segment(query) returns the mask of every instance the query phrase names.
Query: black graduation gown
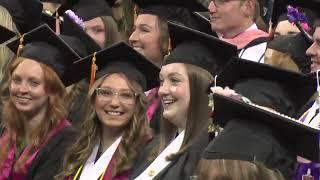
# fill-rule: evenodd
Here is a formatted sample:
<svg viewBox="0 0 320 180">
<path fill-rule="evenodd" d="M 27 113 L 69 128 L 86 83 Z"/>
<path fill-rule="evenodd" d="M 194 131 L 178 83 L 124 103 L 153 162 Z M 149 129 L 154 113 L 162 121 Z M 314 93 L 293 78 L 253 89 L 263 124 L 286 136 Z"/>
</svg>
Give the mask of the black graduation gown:
<svg viewBox="0 0 320 180">
<path fill-rule="evenodd" d="M 193 145 L 188 148 L 178 159 L 172 162 L 165 168 L 154 177 L 154 180 L 166 180 L 170 179 L 181 180 L 189 180 L 190 176 L 194 175 L 194 171 L 196 170 L 198 163 L 201 158 L 202 153 L 205 148 L 209 143 L 208 132 L 203 132 L 201 136 L 197 139 Z M 159 141 L 159 137 L 157 136 L 151 141 L 139 155 L 137 160 L 134 166 L 133 175 L 128 179 L 132 180 L 137 177 L 151 164 L 153 160 L 151 161 L 147 161 L 148 156 L 151 150 Z"/>
<path fill-rule="evenodd" d="M 27 180 L 54 180 L 54 176 L 58 174 L 62 170 L 62 166 L 65 152 L 68 147 L 74 142 L 76 133 L 75 129 L 70 126 L 62 129 L 55 134 L 47 143 L 44 147 L 40 149 L 36 157 L 33 161 L 28 171 Z"/>
</svg>

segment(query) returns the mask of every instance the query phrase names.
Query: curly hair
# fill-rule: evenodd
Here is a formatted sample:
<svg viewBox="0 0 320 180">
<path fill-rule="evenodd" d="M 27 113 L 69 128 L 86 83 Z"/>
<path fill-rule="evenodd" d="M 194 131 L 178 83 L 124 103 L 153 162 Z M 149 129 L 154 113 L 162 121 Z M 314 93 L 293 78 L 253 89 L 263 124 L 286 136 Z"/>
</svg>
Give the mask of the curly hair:
<svg viewBox="0 0 320 180">
<path fill-rule="evenodd" d="M 3 111 L 2 116 L 1 128 L 6 129 L 9 134 L 3 145 L 3 147 L 0 151 L 0 168 L 7 155 L 10 146 L 12 146 L 16 140 L 18 148 L 22 144 L 26 137 L 30 140 L 29 144 L 30 146 L 30 150 L 28 155 L 32 154 L 45 140 L 51 130 L 58 126 L 62 119 L 66 117 L 66 112 L 63 100 L 66 95 L 65 87 L 62 82 L 57 75 L 51 68 L 46 65 L 42 63 L 38 62 L 40 65 L 44 73 L 45 91 L 49 95 L 48 103 L 48 107 L 46 111 L 45 119 L 42 120 L 38 126 L 42 128 L 36 128 L 29 134 L 26 133 L 26 129 L 28 124 L 28 120 L 26 116 L 15 107 L 10 98 L 6 99 L 4 104 L 5 104 Z M 4 87 L 9 90 L 9 86 L 12 80 L 12 73 L 25 59 L 19 56 L 12 64 L 9 70 L 9 78 Z M 19 171 L 20 166 L 26 161 L 27 156 L 18 161 L 15 166 Z"/>
<path fill-rule="evenodd" d="M 115 164 L 112 170 L 112 176 L 115 176 L 132 168 L 134 160 L 136 159 L 138 150 L 146 141 L 146 139 L 150 134 L 150 130 L 148 126 L 145 114 L 146 104 L 146 98 L 141 86 L 136 82 L 127 78 L 123 73 L 117 73 L 127 80 L 128 85 L 134 92 L 138 93 L 138 100 L 134 112 L 133 116 L 130 122 L 124 127 L 123 132 L 122 140 L 118 147 L 117 151 L 115 153 Z M 67 152 L 64 161 L 63 167 L 63 171 L 55 177 L 57 179 L 64 179 L 65 177 L 72 176 L 75 171 L 86 162 L 96 143 L 101 139 L 102 129 L 102 125 L 97 116 L 93 104 L 94 100 L 96 96 L 95 91 L 96 88 L 100 87 L 103 82 L 110 74 L 107 74 L 95 81 L 93 85 L 90 89 L 88 94 L 88 98 L 91 103 L 88 106 L 86 114 L 85 119 L 82 124 L 82 130 L 80 136 L 77 141 L 73 144 Z"/>
</svg>

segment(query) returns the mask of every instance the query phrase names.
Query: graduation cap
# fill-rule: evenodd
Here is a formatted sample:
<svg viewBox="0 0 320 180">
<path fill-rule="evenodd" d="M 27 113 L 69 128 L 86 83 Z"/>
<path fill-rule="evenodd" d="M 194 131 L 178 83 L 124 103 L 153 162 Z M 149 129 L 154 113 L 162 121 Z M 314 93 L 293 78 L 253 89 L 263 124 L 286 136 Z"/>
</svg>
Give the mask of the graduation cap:
<svg viewBox="0 0 320 180">
<path fill-rule="evenodd" d="M 155 65 L 149 61 L 142 55 L 133 49 L 129 45 L 124 42 L 119 42 L 107 48 L 97 52 L 83 59 L 76 62 L 78 66 L 76 69 L 88 75 L 88 77 L 90 73 L 91 85 L 93 79 L 91 78 L 97 79 L 107 74 L 120 72 L 125 74 L 129 78 L 139 83 L 142 87 L 144 91 L 146 91 L 158 86 L 159 84 L 158 80 L 160 69 Z M 98 71 L 95 76 L 95 70 L 97 66 Z M 87 68 L 91 66 L 93 65 L 93 68 Z M 84 63 L 82 64 L 78 64 L 79 62 Z"/>
<path fill-rule="evenodd" d="M 51 0 L 45 2 L 49 2 L 56 3 L 61 2 L 61 6 L 55 11 L 57 12 L 43 11 L 42 13 L 42 17 L 41 15 L 42 22 L 48 24 L 50 28 L 60 33 L 60 31 L 63 31 L 63 18 L 59 17 L 62 15 L 63 15 L 66 10 L 70 9 L 76 4 L 80 1 L 78 0 L 73 0 L 57 1 L 57 2 L 53 0 L 54 1 L 49 1 Z M 59 25 L 57 28 L 57 23 L 59 23 Z"/>
<path fill-rule="evenodd" d="M 162 16 L 166 12 L 154 11 L 151 10 L 156 10 L 155 6 L 156 7 L 160 8 L 163 7 L 182 7 L 187 9 L 191 11 L 197 11 L 201 12 L 206 11 L 208 10 L 206 6 L 205 6 L 197 0 L 185 0 L 187 1 L 179 0 L 134 0 L 134 4 L 135 3 L 141 8 L 145 10 L 142 10 L 142 13 L 147 13 L 149 10 L 150 14 L 152 14 Z M 153 6 L 154 8 L 154 9 L 152 8 Z"/>
<path fill-rule="evenodd" d="M 39 0 L 42 2 L 54 3 L 58 4 L 62 4 L 66 1 L 69 1 L 67 0 Z"/>
<path fill-rule="evenodd" d="M 87 55 L 101 50 L 101 49 L 97 43 L 84 31 L 82 27 L 73 20 L 68 14 L 64 13 L 63 17 L 64 17 L 63 25 L 63 29 L 62 33 L 63 35 L 74 36 L 81 40 L 84 45 L 86 46 L 88 54 Z"/>
<path fill-rule="evenodd" d="M 306 54 L 307 49 L 311 46 L 312 43 L 305 37 L 303 33 L 299 33 L 295 35 L 287 35 L 275 37 L 272 41 L 268 43 L 267 47 L 284 53 L 288 53 L 293 60 L 297 65 L 298 66 L 300 71 L 306 74 L 310 72 L 310 68 L 311 62 L 310 58 Z"/>
<path fill-rule="evenodd" d="M 20 37 L 6 45 L 12 50 L 12 51 L 16 53 L 18 57 L 22 57 L 32 59 L 38 61 L 47 65 L 53 69 L 57 74 L 60 78 L 66 87 L 70 85 L 78 80 L 82 79 L 84 76 L 81 75 L 81 72 L 76 74 L 69 74 L 68 69 L 72 67 L 74 62 L 80 59 L 80 56 L 64 41 L 53 32 L 48 26 L 49 25 L 44 24 L 36 28 L 29 32 L 24 34 Z"/>
<path fill-rule="evenodd" d="M 41 24 L 41 19 L 40 19 L 42 11 L 43 6 L 41 2 L 38 0 L 0 0 L 0 5 L 7 9 L 9 13 L 10 13 L 15 24 L 20 33 L 22 34 L 31 30 Z"/>
<path fill-rule="evenodd" d="M 295 111 L 299 110 L 302 106 L 306 104 L 308 100 L 314 93 L 316 89 L 316 83 L 315 79 L 314 79 L 302 74 L 286 70 L 277 68 L 266 64 L 258 63 L 251 61 L 234 57 L 233 57 L 225 67 L 221 73 L 217 75 L 216 82 L 217 86 L 225 87 L 227 86 L 233 89 L 238 82 L 253 78 L 268 81 L 272 81 L 282 85 L 282 87 L 290 100 L 294 102 L 293 105 Z M 271 89 L 269 93 L 271 95 L 278 93 Z M 255 87 L 251 87 L 251 92 L 254 91 Z M 250 93 L 249 89 L 248 87 L 248 93 Z M 248 94 L 241 94 L 245 96 Z"/>
<path fill-rule="evenodd" d="M 172 63 L 183 63 L 196 65 L 203 68 L 209 72 L 214 75 L 229 61 L 231 57 L 237 55 L 237 49 L 235 46 L 221 40 L 217 38 L 193 29 L 172 22 L 168 22 L 169 36 L 170 34 L 172 50 L 165 60 L 164 65 Z"/>
<path fill-rule="evenodd" d="M 112 11 L 108 4 L 107 4 L 105 0 L 80 0 L 77 4 L 72 7 L 73 11 L 85 21 L 88 21 L 94 18 L 104 16 L 112 16 Z"/>
<path fill-rule="evenodd" d="M 116 0 L 105 0 L 108 4 L 110 7 L 114 7 Z"/>
<path fill-rule="evenodd" d="M 200 31 L 213 36 L 218 37 L 218 35 L 212 30 L 211 25 L 209 19 L 209 13 L 207 12 L 192 12 L 191 14 L 192 18 L 196 20 L 197 26 Z"/>
<path fill-rule="evenodd" d="M 0 44 L 1 44 L 12 38 L 16 35 L 16 33 L 1 25 L 0 26 Z"/>
<path fill-rule="evenodd" d="M 228 159 L 262 163 L 271 169 L 277 169 L 282 172 L 286 179 L 293 175 L 297 155 L 316 161 L 320 161 L 319 150 L 319 130 L 305 125 L 299 122 L 257 107 L 231 98 L 215 94 L 214 97 L 214 121 L 224 124 L 224 130 L 208 145 L 203 154 L 203 158 L 208 159 Z"/>
<path fill-rule="evenodd" d="M 197 29 L 201 29 L 198 26 L 197 17 L 193 16 L 192 18 L 192 11 L 202 12 L 203 11 L 207 11 L 207 7 L 206 7 L 197 0 L 189 0 L 185 1 L 179 0 L 133 0 L 133 1 L 139 8 L 138 14 L 148 14 L 155 15 L 159 17 L 163 18 L 166 20 L 168 20 L 181 23 L 186 26 Z"/>
</svg>

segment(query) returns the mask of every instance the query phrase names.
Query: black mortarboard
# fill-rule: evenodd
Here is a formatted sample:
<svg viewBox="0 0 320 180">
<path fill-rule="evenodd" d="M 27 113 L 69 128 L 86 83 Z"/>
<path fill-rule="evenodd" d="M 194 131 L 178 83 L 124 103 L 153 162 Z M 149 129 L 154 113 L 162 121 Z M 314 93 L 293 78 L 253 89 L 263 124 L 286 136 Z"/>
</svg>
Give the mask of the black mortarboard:
<svg viewBox="0 0 320 180">
<path fill-rule="evenodd" d="M 139 7 L 139 14 L 150 14 L 155 15 L 164 19 L 165 20 L 182 23 L 184 25 L 188 27 L 198 29 L 196 19 L 192 19 L 195 17 L 192 17 L 191 12 L 194 11 L 200 12 L 205 11 L 207 11 L 207 7 L 206 7 L 202 4 L 196 0 L 189 0 L 185 1 L 179 0 L 133 0 Z"/>
<path fill-rule="evenodd" d="M 75 82 L 74 79 L 75 76 L 78 81 L 84 77 L 78 74 L 68 74 L 68 69 L 72 67 L 72 64 L 76 61 L 80 59 L 80 56 L 64 41 L 59 37 L 45 24 L 36 28 L 29 32 L 24 34 L 19 38 L 11 42 L 7 45 L 12 51 L 18 54 L 18 56 L 27 58 L 35 60 L 45 64 L 52 68 L 57 74 L 63 82 L 65 86 L 67 86 Z M 22 37 L 24 47 L 18 51 L 18 47 L 20 43 Z"/>
<path fill-rule="evenodd" d="M 97 43 L 83 30 L 81 26 L 74 21 L 69 15 L 65 13 L 63 17 L 64 17 L 63 25 L 63 29 L 62 33 L 63 35 L 74 36 L 81 40 L 84 45 L 86 46 L 88 54 L 92 54 L 93 53 L 101 50 L 101 49 Z"/>
<path fill-rule="evenodd" d="M 80 62 L 84 62 L 87 64 L 80 64 L 78 70 L 84 72 L 89 75 L 90 73 L 90 66 L 95 55 L 95 63 L 98 68 L 98 71 L 95 79 L 99 78 L 106 74 L 113 73 L 121 72 L 125 74 L 129 78 L 139 83 L 145 91 L 149 90 L 159 85 L 158 78 L 160 70 L 158 67 L 149 61 L 142 55 L 133 49 L 129 45 L 124 42 L 120 42 L 113 45 L 108 48 L 102 50 L 81 60 Z"/>
<path fill-rule="evenodd" d="M 1 44 L 12 38 L 16 35 L 16 33 L 1 25 L 0 26 L 0 44 Z"/>
<path fill-rule="evenodd" d="M 42 9 L 43 5 L 42 4 L 39 0 L 0 0 L 0 5 L 4 7 L 8 10 L 11 15 L 16 26 L 20 33 L 22 34 L 31 30 L 39 25 L 40 25 L 41 21 L 40 16 L 41 18 Z"/>
<path fill-rule="evenodd" d="M 208 159 L 234 159 L 252 161 L 256 160 L 257 161 L 262 160 L 274 165 L 275 166 L 280 166 L 287 162 L 283 161 L 286 155 L 285 150 L 276 146 L 278 145 L 272 146 L 277 141 L 288 151 L 290 151 L 295 159 L 297 155 L 307 158 L 314 161 L 320 161 L 319 146 L 319 129 L 310 127 L 298 121 L 273 112 L 261 109 L 255 105 L 236 100 L 216 94 L 214 96 L 214 121 L 225 127 L 221 134 L 217 136 L 215 140 L 208 146 L 203 156 Z M 243 129 L 250 127 L 251 131 L 242 131 Z M 233 126 L 236 122 L 237 127 Z M 262 126 L 262 128 L 258 128 L 256 127 Z M 278 158 L 282 159 L 282 163 Z M 239 126 L 239 132 L 237 129 Z"/>
<path fill-rule="evenodd" d="M 114 7 L 116 0 L 105 0 L 108 4 L 110 7 Z"/>
<path fill-rule="evenodd" d="M 306 56 L 306 50 L 310 47 L 312 43 L 301 33 L 299 33 L 295 35 L 288 35 L 275 37 L 272 41 L 268 43 L 268 48 L 276 50 L 281 52 L 290 54 L 290 56 L 297 65 L 300 71 L 306 74 L 310 72 L 310 68 L 311 62 L 310 57 Z"/>
<path fill-rule="evenodd" d="M 67 0 L 39 0 L 42 2 L 54 3 L 58 4 L 62 4 L 66 1 L 69 1 Z"/>
<path fill-rule="evenodd" d="M 48 25 L 52 30 L 56 31 L 56 21 L 57 23 L 56 17 L 45 12 L 43 12 L 41 16 L 41 22 Z M 61 27 L 62 21 L 59 21 L 59 26 Z M 61 30 L 61 28 L 59 29 Z"/>
<path fill-rule="evenodd" d="M 59 31 L 63 31 L 63 25 L 62 27 L 63 21 L 63 19 L 59 17 L 62 16 L 66 10 L 70 9 L 76 4 L 80 1 L 78 0 L 66 0 L 61 2 L 61 6 L 54 12 L 43 11 L 41 18 L 42 22 L 48 24 L 48 25 L 51 29 L 56 30 L 57 17 L 57 13 L 58 13 L 59 19 Z M 59 3 L 57 2 L 59 1 L 55 2 L 54 0 L 52 1 L 45 1 L 48 2 Z"/>
<path fill-rule="evenodd" d="M 218 35 L 213 31 L 212 30 L 211 26 L 208 15 L 209 16 L 208 12 L 192 12 L 192 15 L 191 13 L 192 18 L 196 20 L 197 25 L 197 29 L 200 31 L 213 36 L 218 37 Z"/>
<path fill-rule="evenodd" d="M 70 36 L 61 34 L 59 35 L 58 35 L 61 39 L 77 53 L 80 58 L 85 57 L 89 55 L 91 53 L 88 53 L 87 48 L 85 45 L 85 43 L 76 37 L 74 36 Z"/>
<path fill-rule="evenodd" d="M 171 7 L 169 6 L 176 7 L 182 7 L 187 9 L 191 11 L 200 11 L 200 12 L 208 10 L 206 6 L 205 6 L 197 0 L 185 0 L 187 1 L 179 0 L 134 0 L 134 1 L 140 8 L 145 9 L 141 12 L 147 13 L 148 10 L 150 13 L 151 14 L 158 15 L 162 16 L 164 12 L 156 11 L 151 11 L 157 9 L 153 7 L 156 7 L 160 8 L 163 7 Z"/>
<path fill-rule="evenodd" d="M 217 75 L 216 82 L 217 86 L 234 88 L 234 85 L 238 82 L 253 78 L 258 79 L 275 82 L 281 85 L 290 100 L 294 102 L 294 110 L 296 111 L 300 109 L 308 100 L 314 93 L 316 89 L 316 85 L 315 80 L 305 75 L 298 73 L 290 71 L 277 68 L 266 64 L 258 63 L 251 61 L 233 57 L 225 67 L 221 73 Z M 271 95 L 279 93 L 277 92 L 273 92 L 272 88 L 269 93 Z M 251 87 L 251 92 L 254 91 L 255 87 Z M 250 90 L 248 86 L 248 91 Z"/>
<path fill-rule="evenodd" d="M 234 46 L 217 38 L 201 32 L 172 22 L 168 22 L 168 27 L 171 40 L 171 44 L 173 49 L 171 53 L 167 56 L 165 60 L 164 65 L 172 63 L 183 63 L 196 65 L 203 68 L 209 72 L 214 75 L 229 61 L 231 57 L 237 55 L 237 48 Z"/>
<path fill-rule="evenodd" d="M 112 11 L 108 4 L 104 1 L 106 0 L 81 0 L 72 8 L 77 15 L 85 21 L 87 21 L 97 17 L 106 16 L 112 16 Z"/>
</svg>

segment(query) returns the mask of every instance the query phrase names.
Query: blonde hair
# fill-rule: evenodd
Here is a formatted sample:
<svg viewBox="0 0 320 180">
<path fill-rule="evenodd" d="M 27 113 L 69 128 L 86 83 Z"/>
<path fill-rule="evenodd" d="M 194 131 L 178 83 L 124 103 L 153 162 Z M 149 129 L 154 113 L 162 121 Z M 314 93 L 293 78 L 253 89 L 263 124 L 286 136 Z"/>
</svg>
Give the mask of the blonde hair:
<svg viewBox="0 0 320 180">
<path fill-rule="evenodd" d="M 6 43 L 4 43 L 0 45 L 0 82 L 1 82 L 7 77 L 6 72 L 8 68 L 10 63 L 12 60 L 14 56 L 14 54 L 6 45 Z M 0 25 L 7 28 L 12 31 L 18 34 L 20 34 L 19 33 L 16 27 L 10 14 L 7 10 L 7 9 L 2 6 L 0 6 Z"/>
<path fill-rule="evenodd" d="M 122 40 L 123 38 L 120 33 L 118 29 L 117 25 L 113 17 L 109 16 L 103 16 L 99 17 L 101 18 L 105 28 L 105 36 L 106 38 L 105 47 L 107 47 Z"/>
<path fill-rule="evenodd" d="M 301 72 L 299 69 L 299 68 L 295 62 L 293 60 L 290 55 L 291 54 L 281 52 L 273 49 L 269 49 L 269 47 L 266 51 L 266 53 L 268 53 L 272 51 L 272 53 L 270 56 L 266 56 L 265 61 L 265 63 L 279 68 L 296 72 Z"/>
<path fill-rule="evenodd" d="M 148 126 L 145 113 L 146 107 L 146 98 L 141 86 L 136 82 L 127 78 L 123 73 L 117 73 L 127 80 L 128 86 L 136 93 L 138 93 L 138 97 L 137 102 L 132 119 L 124 128 L 123 131 L 124 132 L 122 140 L 115 154 L 116 159 L 112 171 L 112 176 L 115 176 L 123 172 L 131 169 L 136 158 L 138 153 L 138 149 L 143 146 L 147 139 L 150 135 L 150 130 Z M 67 152 L 65 157 L 63 166 L 63 170 L 60 174 L 56 176 L 56 179 L 64 179 L 65 177 L 72 176 L 79 167 L 85 163 L 93 149 L 93 148 L 100 138 L 102 131 L 102 125 L 97 116 L 93 104 L 94 100 L 96 96 L 96 88 L 100 87 L 103 82 L 110 74 L 107 74 L 95 81 L 93 85 L 90 89 L 88 95 L 89 102 L 86 114 L 85 119 L 82 124 L 82 130 L 80 136 L 76 142 L 70 148 Z"/>
<path fill-rule="evenodd" d="M 223 159 L 216 159 L 212 160 L 208 159 L 203 159 L 199 161 L 198 170 L 198 180 L 255 180 L 284 180 L 284 178 L 280 171 L 276 170 L 269 169 L 262 164 L 257 162 L 253 162 L 237 160 Z"/>
</svg>

